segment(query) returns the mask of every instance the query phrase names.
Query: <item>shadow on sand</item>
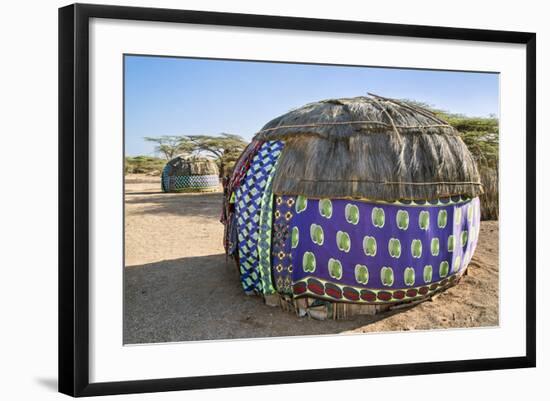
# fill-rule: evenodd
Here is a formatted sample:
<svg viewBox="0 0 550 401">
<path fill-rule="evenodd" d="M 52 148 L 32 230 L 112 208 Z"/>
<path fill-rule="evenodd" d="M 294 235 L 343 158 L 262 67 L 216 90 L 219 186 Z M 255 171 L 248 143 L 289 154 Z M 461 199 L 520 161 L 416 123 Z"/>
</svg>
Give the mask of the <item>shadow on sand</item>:
<svg viewBox="0 0 550 401">
<path fill-rule="evenodd" d="M 222 210 L 222 204 L 223 194 L 219 192 L 194 194 L 176 193 L 139 192 L 135 193 L 130 192 L 125 194 L 125 205 L 138 205 L 141 209 L 131 212 L 135 214 L 163 214 L 185 216 L 214 218 L 218 219 Z"/>
<path fill-rule="evenodd" d="M 236 267 L 232 260 L 226 260 L 225 254 L 206 256 L 181 258 L 125 268 L 124 293 L 124 344 L 201 340 L 227 339 L 327 334 L 336 334 L 370 324 L 402 311 L 385 313 L 374 316 L 358 316 L 352 320 L 326 321 L 318 321 L 307 318 L 300 318 L 279 308 L 265 305 L 259 296 L 246 296 L 241 288 Z"/>
</svg>

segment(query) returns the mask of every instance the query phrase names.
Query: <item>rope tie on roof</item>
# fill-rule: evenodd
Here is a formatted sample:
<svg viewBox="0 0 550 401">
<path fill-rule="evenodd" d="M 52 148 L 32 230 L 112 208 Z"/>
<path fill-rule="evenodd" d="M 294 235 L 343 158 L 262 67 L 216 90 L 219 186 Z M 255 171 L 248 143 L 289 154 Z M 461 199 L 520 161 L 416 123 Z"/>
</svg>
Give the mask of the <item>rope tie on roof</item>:
<svg viewBox="0 0 550 401">
<path fill-rule="evenodd" d="M 396 125 L 392 117 L 385 107 L 384 106 L 380 104 L 379 100 L 375 97 L 373 97 L 374 102 L 382 111 L 388 118 L 394 131 L 397 135 L 400 135 L 400 133 L 396 126 Z"/>
<path fill-rule="evenodd" d="M 280 129 L 297 128 L 312 128 L 328 126 L 361 124 L 362 125 L 378 125 L 383 126 L 388 128 L 399 129 L 416 129 L 418 130 L 432 128 L 446 128 L 453 129 L 451 125 L 445 124 L 419 125 L 414 126 L 402 125 L 392 125 L 379 121 L 375 121 L 370 120 L 366 121 L 357 121 L 335 122 L 320 122 L 307 124 L 285 125 L 269 128 L 261 130 L 256 133 L 257 134 L 273 131 Z"/>
<path fill-rule="evenodd" d="M 433 119 L 443 124 L 448 125 L 446 122 L 438 117 L 433 113 L 427 110 L 422 109 L 397 100 L 388 98 L 373 94 L 372 92 L 367 94 L 376 99 L 380 99 L 385 101 L 407 109 L 422 115 L 425 117 Z"/>
</svg>

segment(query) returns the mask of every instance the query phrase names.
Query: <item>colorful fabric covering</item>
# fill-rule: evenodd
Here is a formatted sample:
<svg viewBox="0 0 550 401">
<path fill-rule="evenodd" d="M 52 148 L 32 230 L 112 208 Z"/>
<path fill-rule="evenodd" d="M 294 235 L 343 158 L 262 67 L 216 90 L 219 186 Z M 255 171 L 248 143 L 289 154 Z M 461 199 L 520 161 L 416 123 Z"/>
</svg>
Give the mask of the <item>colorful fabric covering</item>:
<svg viewBox="0 0 550 401">
<path fill-rule="evenodd" d="M 229 177 L 222 177 L 223 194 L 222 207 L 220 221 L 224 226 L 224 230 L 223 243 L 226 255 L 233 255 L 236 249 L 237 239 L 237 235 L 236 218 L 234 212 L 234 193 L 229 193 L 228 189 Z"/>
<path fill-rule="evenodd" d="M 253 140 L 245 149 L 241 155 L 236 163 L 234 168 L 231 177 L 228 182 L 227 187 L 228 194 L 230 197 L 239 186 L 245 177 L 249 169 L 253 159 L 262 145 L 263 141 Z"/>
<path fill-rule="evenodd" d="M 176 192 L 188 190 L 190 191 L 213 190 L 218 188 L 219 184 L 219 177 L 216 175 L 170 175 L 171 166 L 169 162 L 163 169 L 161 177 L 161 189 L 165 192 Z"/>
<path fill-rule="evenodd" d="M 260 227 L 259 222 L 264 191 L 270 176 L 284 144 L 279 141 L 270 141 L 264 143 L 253 158 L 245 177 L 236 191 L 235 204 L 235 213 L 237 217 L 238 239 L 238 250 L 241 278 L 241 282 L 246 293 L 262 292 L 262 285 L 260 281 L 258 244 Z"/>
<path fill-rule="evenodd" d="M 419 205 L 377 203 L 340 199 L 307 199 L 298 195 L 295 201 L 294 209 L 295 213 L 290 222 L 291 257 L 294 265 L 292 271 L 293 292 L 295 296 L 306 295 L 330 300 L 375 303 L 395 302 L 426 296 L 450 285 L 461 275 L 468 264 L 476 247 L 480 220 L 479 199 L 465 199 L 441 201 Z M 283 205 L 293 197 L 282 196 Z"/>
<path fill-rule="evenodd" d="M 170 184 L 170 177 L 168 173 L 168 165 L 166 165 L 163 170 L 162 172 L 161 179 L 161 188 L 163 192 L 169 192 Z"/>
<path fill-rule="evenodd" d="M 276 290 L 280 293 L 290 295 L 292 294 L 292 261 L 291 246 L 290 227 L 294 214 L 295 197 L 291 196 L 275 196 L 275 210 L 273 218 L 272 255 L 272 275 Z"/>
<path fill-rule="evenodd" d="M 239 187 L 249 168 L 253 158 L 262 144 L 262 141 L 253 140 L 245 149 L 237 161 L 234 168 L 231 177 L 224 178 L 223 183 L 224 192 L 223 205 L 220 222 L 224 224 L 224 246 L 226 255 L 232 255 L 235 253 L 237 244 L 237 227 L 234 207 L 235 197 L 235 190 Z"/>
<path fill-rule="evenodd" d="M 169 185 L 168 187 L 170 191 L 197 190 L 213 190 L 218 188 L 219 184 L 219 177 L 216 175 L 191 175 L 187 176 L 173 176 L 169 177 Z"/>
<path fill-rule="evenodd" d="M 275 293 L 276 291 L 273 285 L 271 269 L 272 228 L 273 216 L 273 197 L 272 186 L 273 178 L 277 165 L 277 160 L 269 174 L 261 201 L 258 250 L 259 256 L 259 267 L 261 288 L 261 292 L 266 295 Z"/>
</svg>

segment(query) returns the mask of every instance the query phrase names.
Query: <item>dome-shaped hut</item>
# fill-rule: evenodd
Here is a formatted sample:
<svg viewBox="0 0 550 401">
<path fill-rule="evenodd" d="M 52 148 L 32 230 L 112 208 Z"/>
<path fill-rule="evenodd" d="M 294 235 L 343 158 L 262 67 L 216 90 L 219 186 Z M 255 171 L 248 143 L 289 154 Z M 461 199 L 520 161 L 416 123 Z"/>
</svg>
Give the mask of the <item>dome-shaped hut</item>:
<svg viewBox="0 0 550 401">
<path fill-rule="evenodd" d="M 215 191 L 219 189 L 219 171 L 217 165 L 213 160 L 202 158 L 192 158 L 181 156 L 176 156 L 167 163 L 162 172 L 161 181 L 161 187 L 164 192 L 202 192 Z"/>
<path fill-rule="evenodd" d="M 429 111 L 395 100 L 371 96 L 321 101 L 303 106 L 271 121 L 260 130 L 243 153 L 225 189 L 226 201 L 223 220 L 226 224 L 226 249 L 237 261 L 244 292 L 263 295 L 270 304 L 274 301 L 295 309 L 299 314 L 325 318 L 338 318 L 357 313 L 374 313 L 400 303 L 420 301 L 457 283 L 464 273 L 476 246 L 479 230 L 480 212 L 478 196 L 483 192 L 476 163 L 456 130 Z"/>
</svg>

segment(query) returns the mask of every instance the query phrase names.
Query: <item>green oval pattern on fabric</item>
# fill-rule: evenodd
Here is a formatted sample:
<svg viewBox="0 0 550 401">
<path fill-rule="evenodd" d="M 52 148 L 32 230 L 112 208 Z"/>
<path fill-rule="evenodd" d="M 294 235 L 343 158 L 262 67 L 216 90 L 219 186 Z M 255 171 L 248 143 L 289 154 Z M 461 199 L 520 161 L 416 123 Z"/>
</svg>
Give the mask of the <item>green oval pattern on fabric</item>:
<svg viewBox="0 0 550 401">
<path fill-rule="evenodd" d="M 375 207 L 372 209 L 371 216 L 372 222 L 375 227 L 380 228 L 384 227 L 385 221 L 385 214 L 383 209 L 381 208 Z"/>
<path fill-rule="evenodd" d="M 455 225 L 459 225 L 461 223 L 462 219 L 462 209 L 459 207 L 455 207 L 454 212 L 454 223 Z"/>
<path fill-rule="evenodd" d="M 306 272 L 310 272 L 311 273 L 315 272 L 316 266 L 316 261 L 315 256 L 312 252 L 306 251 L 303 256 L 303 260 L 302 262 L 303 266 L 303 270 Z"/>
<path fill-rule="evenodd" d="M 431 241 L 431 252 L 432 256 L 437 256 L 439 255 L 440 247 L 439 238 L 432 238 Z"/>
<path fill-rule="evenodd" d="M 427 231 L 429 227 L 429 212 L 427 211 L 421 211 L 419 215 L 419 225 L 420 229 Z"/>
<path fill-rule="evenodd" d="M 328 199 L 320 199 L 319 202 L 319 211 L 322 216 L 328 219 L 330 219 L 332 215 L 332 202 Z"/>
<path fill-rule="evenodd" d="M 291 246 L 292 248 L 296 248 L 298 246 L 299 240 L 299 230 L 297 226 L 294 226 L 291 231 Z"/>
<path fill-rule="evenodd" d="M 393 285 L 394 281 L 394 276 L 392 268 L 384 266 L 381 270 L 381 281 L 384 286 L 389 286 Z"/>
<path fill-rule="evenodd" d="M 401 245 L 400 240 L 395 238 L 391 238 L 388 243 L 388 250 L 391 257 L 398 258 L 401 256 Z"/>
<path fill-rule="evenodd" d="M 402 230 L 407 230 L 409 225 L 409 215 L 407 211 L 405 210 L 398 210 L 398 211 L 396 215 L 396 219 L 397 227 Z"/>
<path fill-rule="evenodd" d="M 455 247 L 455 240 L 454 235 L 450 235 L 448 238 L 448 248 L 447 246 L 448 252 L 453 252 Z"/>
<path fill-rule="evenodd" d="M 467 208 L 467 218 L 469 223 L 472 223 L 473 220 L 474 208 L 472 204 L 469 204 Z"/>
<path fill-rule="evenodd" d="M 411 243 L 411 253 L 413 258 L 420 258 L 422 254 L 422 244 L 421 240 L 417 239 L 413 239 Z"/>
<path fill-rule="evenodd" d="M 461 259 L 460 256 L 456 256 L 456 258 L 454 260 L 453 270 L 454 272 L 458 272 L 460 268 L 461 263 Z"/>
<path fill-rule="evenodd" d="M 370 256 L 376 256 L 377 246 L 375 237 L 369 236 L 365 236 L 363 240 L 363 248 L 365 255 Z"/>
<path fill-rule="evenodd" d="M 442 261 L 440 264 L 439 269 L 439 273 L 440 277 L 445 277 L 448 275 L 449 271 L 449 263 L 446 261 Z"/>
<path fill-rule="evenodd" d="M 342 278 L 343 271 L 342 267 L 341 262 L 335 259 L 331 258 L 330 258 L 328 262 L 328 266 L 329 274 L 332 278 L 339 280 Z"/>
<path fill-rule="evenodd" d="M 415 281 L 415 272 L 413 268 L 411 267 L 406 267 L 404 271 L 404 281 L 407 286 L 411 286 L 414 285 Z"/>
<path fill-rule="evenodd" d="M 467 245 L 468 237 L 468 230 L 465 230 L 461 232 L 461 243 L 462 247 L 465 247 Z"/>
<path fill-rule="evenodd" d="M 310 234 L 312 242 L 318 245 L 323 245 L 324 239 L 324 234 L 323 230 L 321 226 L 316 224 L 312 224 L 310 227 Z"/>
<path fill-rule="evenodd" d="M 438 227 L 441 228 L 445 228 L 447 224 L 447 211 L 445 210 L 440 210 L 438 213 Z"/>
<path fill-rule="evenodd" d="M 359 208 L 355 205 L 351 204 L 347 204 L 345 208 L 345 217 L 347 222 L 354 225 L 357 225 L 359 221 Z"/>
<path fill-rule="evenodd" d="M 368 269 L 366 265 L 358 264 L 355 267 L 355 278 L 358 283 L 365 285 L 368 283 L 369 278 L 369 274 Z"/>
<path fill-rule="evenodd" d="M 306 197 L 301 195 L 298 195 L 296 199 L 296 204 L 295 208 L 297 213 L 300 213 L 306 210 L 307 208 L 307 204 L 308 202 Z"/>
<path fill-rule="evenodd" d="M 424 267 L 423 274 L 423 278 L 425 283 L 429 283 L 432 281 L 433 273 L 433 269 L 431 265 L 427 265 Z"/>
<path fill-rule="evenodd" d="M 338 249 L 344 252 L 348 253 L 350 250 L 351 246 L 351 242 L 350 237 L 348 233 L 342 231 L 338 231 L 336 235 L 336 240 Z"/>
</svg>

